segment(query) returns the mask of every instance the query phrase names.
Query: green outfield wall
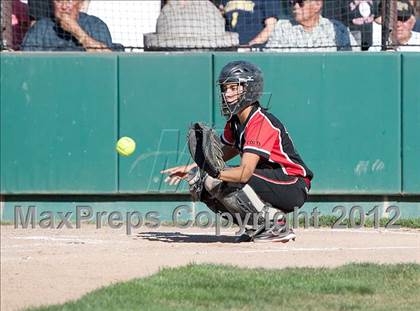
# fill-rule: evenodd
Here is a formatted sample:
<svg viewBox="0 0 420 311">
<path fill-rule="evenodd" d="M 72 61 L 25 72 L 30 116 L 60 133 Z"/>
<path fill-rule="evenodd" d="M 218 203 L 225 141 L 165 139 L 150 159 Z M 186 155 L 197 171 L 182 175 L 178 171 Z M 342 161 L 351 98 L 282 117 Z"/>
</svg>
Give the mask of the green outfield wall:
<svg viewBox="0 0 420 311">
<path fill-rule="evenodd" d="M 178 187 L 165 185 L 160 170 L 174 165 L 187 163 L 189 159 L 185 138 L 189 123 L 198 120 L 211 123 L 221 130 L 224 120 L 219 116 L 217 74 L 227 61 L 241 59 L 249 60 L 259 65 L 264 71 L 266 83 L 262 104 L 267 107 L 284 122 L 305 162 L 315 172 L 312 193 L 322 195 L 420 195 L 420 53 L 402 54 L 397 53 L 283 54 L 235 54 L 231 53 L 159 54 L 11 54 L 1 53 L 1 193 L 5 195 L 36 194 L 102 194 L 169 195 L 186 193 L 185 184 Z M 114 148 L 117 137 L 130 136 L 137 141 L 137 151 L 130 157 L 119 157 Z"/>
</svg>

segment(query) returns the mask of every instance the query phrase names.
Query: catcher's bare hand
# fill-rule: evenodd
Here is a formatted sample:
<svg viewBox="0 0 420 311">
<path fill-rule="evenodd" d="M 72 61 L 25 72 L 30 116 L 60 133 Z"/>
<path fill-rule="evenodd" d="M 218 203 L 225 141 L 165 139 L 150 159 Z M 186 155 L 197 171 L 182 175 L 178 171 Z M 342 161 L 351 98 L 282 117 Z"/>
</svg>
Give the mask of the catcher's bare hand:
<svg viewBox="0 0 420 311">
<path fill-rule="evenodd" d="M 170 185 L 175 185 L 179 184 L 180 181 L 185 179 L 188 177 L 188 173 L 192 168 L 197 167 L 195 163 L 189 165 L 185 165 L 169 168 L 161 171 L 162 174 L 166 174 L 169 175 L 165 178 L 164 182 L 169 184 Z"/>
</svg>

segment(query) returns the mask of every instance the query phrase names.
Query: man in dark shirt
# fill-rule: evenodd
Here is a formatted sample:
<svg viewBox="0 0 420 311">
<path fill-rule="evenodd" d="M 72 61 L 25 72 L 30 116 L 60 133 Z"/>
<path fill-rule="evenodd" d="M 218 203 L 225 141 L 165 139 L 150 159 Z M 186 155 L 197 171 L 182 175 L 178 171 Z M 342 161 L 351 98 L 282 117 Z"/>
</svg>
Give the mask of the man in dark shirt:
<svg viewBox="0 0 420 311">
<path fill-rule="evenodd" d="M 251 46 L 256 45 L 262 45 L 266 43 L 277 22 L 281 12 L 281 2 L 278 0 L 243 0 L 239 1 L 223 0 L 220 7 L 222 9 L 226 22 L 226 31 L 237 32 L 239 35 L 240 45 L 247 45 Z"/>
<path fill-rule="evenodd" d="M 96 17 L 80 12 L 82 4 L 82 0 L 53 0 L 53 18 L 44 18 L 36 22 L 27 33 L 22 44 L 22 51 L 91 51 L 95 52 L 104 51 L 111 51 L 112 45 L 112 39 L 108 27 L 103 21 Z"/>
</svg>

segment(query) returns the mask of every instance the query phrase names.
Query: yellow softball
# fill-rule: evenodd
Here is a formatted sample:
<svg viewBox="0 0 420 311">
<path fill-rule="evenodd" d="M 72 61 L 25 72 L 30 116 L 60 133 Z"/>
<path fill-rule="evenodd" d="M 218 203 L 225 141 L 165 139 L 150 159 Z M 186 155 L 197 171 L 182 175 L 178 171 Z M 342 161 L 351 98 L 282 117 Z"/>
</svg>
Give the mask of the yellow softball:
<svg viewBox="0 0 420 311">
<path fill-rule="evenodd" d="M 134 140 L 132 138 L 128 137 L 121 137 L 118 141 L 116 145 L 116 149 L 119 154 L 123 156 L 128 156 L 132 154 L 135 150 L 136 148 L 136 144 Z"/>
</svg>

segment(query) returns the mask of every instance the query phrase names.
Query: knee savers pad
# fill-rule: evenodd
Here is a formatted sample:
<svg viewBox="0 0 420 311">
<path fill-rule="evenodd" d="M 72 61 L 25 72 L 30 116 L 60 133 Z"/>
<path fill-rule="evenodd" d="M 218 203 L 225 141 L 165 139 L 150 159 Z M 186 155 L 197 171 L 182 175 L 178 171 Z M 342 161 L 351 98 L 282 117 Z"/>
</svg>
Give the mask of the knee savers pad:
<svg viewBox="0 0 420 311">
<path fill-rule="evenodd" d="M 264 214 L 266 210 L 266 204 L 262 201 L 251 187 L 248 184 L 241 188 L 233 187 L 225 183 L 225 189 L 218 191 L 215 196 L 224 206 L 232 215 L 239 214 L 242 220 L 247 220 L 247 224 L 252 224 L 255 222 L 254 218 L 257 217 L 259 223 L 264 222 Z"/>
<path fill-rule="evenodd" d="M 205 203 L 209 209 L 215 213 L 215 214 L 219 214 L 225 219 L 231 221 L 236 225 L 240 225 L 234 214 L 233 214 L 216 198 L 211 196 L 207 190 L 205 189 L 204 188 L 201 194 L 201 202 Z M 231 216 L 231 220 L 228 219 L 226 214 L 228 214 Z"/>
</svg>

